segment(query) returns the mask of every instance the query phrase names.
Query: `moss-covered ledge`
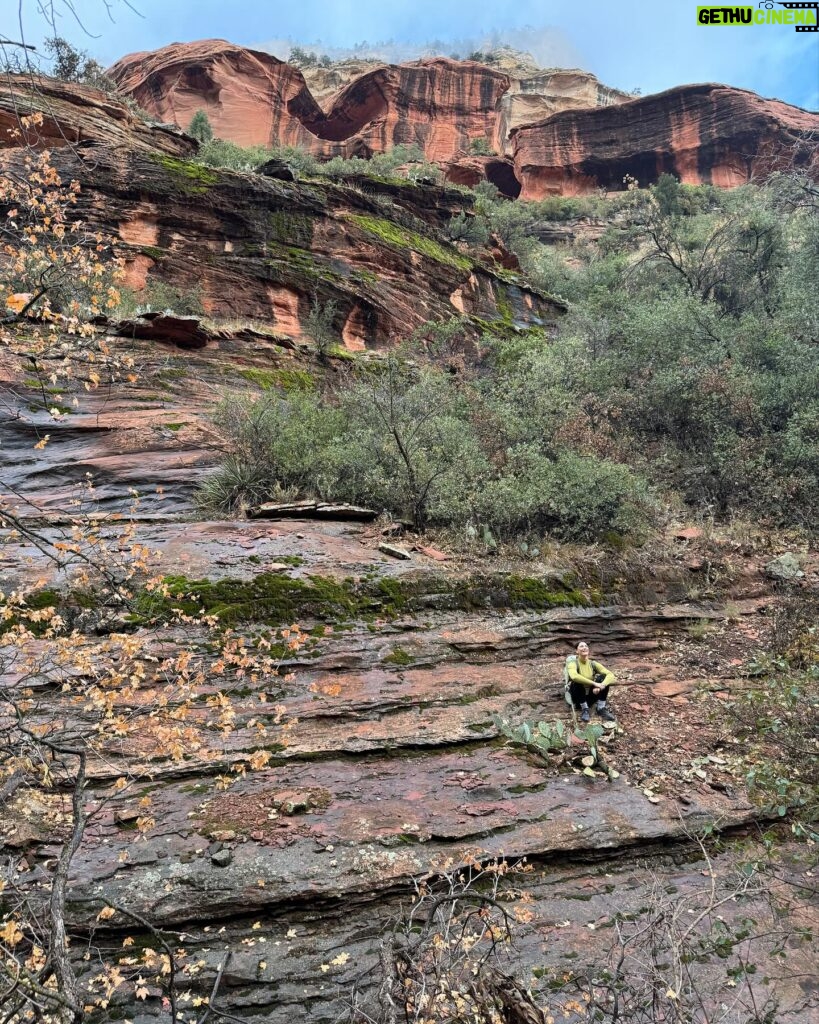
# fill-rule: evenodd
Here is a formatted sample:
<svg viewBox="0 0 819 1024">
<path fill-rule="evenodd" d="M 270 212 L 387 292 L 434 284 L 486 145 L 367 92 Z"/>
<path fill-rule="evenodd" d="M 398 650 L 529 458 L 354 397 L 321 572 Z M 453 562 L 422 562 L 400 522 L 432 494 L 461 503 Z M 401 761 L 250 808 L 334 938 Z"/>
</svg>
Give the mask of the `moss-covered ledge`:
<svg viewBox="0 0 819 1024">
<path fill-rule="evenodd" d="M 193 615 L 203 610 L 228 626 L 243 622 L 261 622 L 274 626 L 305 619 L 343 621 L 392 617 L 425 609 L 454 610 L 484 609 L 488 607 L 533 610 L 561 607 L 591 606 L 595 603 L 592 596 L 577 589 L 572 579 L 539 578 L 502 574 L 473 574 L 461 579 L 435 572 L 402 577 L 348 578 L 343 580 L 317 575 L 297 579 L 279 574 L 262 573 L 249 579 L 192 580 L 182 576 L 166 576 L 167 597 L 146 593 L 138 601 L 137 612 L 144 620 L 169 618 L 177 611 Z"/>
</svg>

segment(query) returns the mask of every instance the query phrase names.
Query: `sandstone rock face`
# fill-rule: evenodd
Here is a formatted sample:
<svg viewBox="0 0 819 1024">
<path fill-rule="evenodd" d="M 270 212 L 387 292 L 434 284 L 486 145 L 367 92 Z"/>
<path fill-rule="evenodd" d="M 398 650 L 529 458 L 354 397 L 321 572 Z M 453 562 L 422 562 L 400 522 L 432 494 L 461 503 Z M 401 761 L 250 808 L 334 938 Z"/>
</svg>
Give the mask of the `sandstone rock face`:
<svg viewBox="0 0 819 1024">
<path fill-rule="evenodd" d="M 297 145 L 320 157 L 370 155 L 403 143 L 420 145 L 429 160 L 446 165 L 449 181 L 471 185 L 486 177 L 507 196 L 537 199 L 552 194 L 578 194 L 600 188 L 621 189 L 626 173 L 646 186 L 666 170 L 685 182 L 732 187 L 761 176 L 787 161 L 799 135 L 819 127 L 816 115 L 746 91 L 718 85 L 684 86 L 636 100 L 580 70 L 540 69 L 524 55 L 504 51 L 489 64 L 435 57 L 396 66 L 358 60 L 303 72 L 276 57 L 213 39 L 126 56 L 109 71 L 122 90 L 159 119 L 186 127 L 197 110 L 205 109 L 217 136 L 245 145 Z M 487 141 L 496 156 L 469 157 L 470 144 L 478 139 Z"/>
<path fill-rule="evenodd" d="M 468 153 L 471 140 L 487 139 L 499 154 L 510 150 L 510 129 L 565 108 L 622 102 L 628 95 L 602 85 L 593 75 L 579 70 L 542 70 L 524 55 L 503 51 L 491 65 L 436 57 L 399 65 L 383 65 L 371 60 L 349 60 L 324 68 L 299 69 L 262 51 L 252 51 L 216 39 L 186 44 L 173 44 L 155 52 L 126 55 L 109 70 L 121 90 L 157 117 L 186 128 L 196 110 L 205 109 L 217 136 L 244 145 L 298 145 L 320 156 L 370 155 L 403 143 L 421 145 L 429 161 L 446 162 Z"/>
<path fill-rule="evenodd" d="M 110 69 L 110 74 L 122 92 L 132 96 L 139 105 L 161 120 L 187 127 L 196 110 L 205 109 L 218 137 L 229 139 L 241 145 L 268 144 L 275 130 L 273 121 L 277 111 L 286 113 L 290 104 L 300 96 L 309 106 L 309 97 L 302 77 L 296 69 L 266 54 L 212 41 L 203 41 L 180 46 L 175 44 L 152 53 L 140 52 L 125 57 Z"/>
<path fill-rule="evenodd" d="M 454 160 L 446 167 L 445 174 L 446 179 L 454 184 L 474 187 L 481 181 L 486 180 L 494 184 L 501 194 L 511 198 L 516 198 L 520 195 L 521 187 L 515 173 L 514 165 L 509 158 L 478 156 L 468 156 Z"/>
<path fill-rule="evenodd" d="M 317 103 L 326 110 L 335 95 L 356 78 L 381 66 L 383 62 L 373 58 L 351 59 L 335 61 L 328 67 L 318 65 L 299 68 L 310 91 Z"/>
<path fill-rule="evenodd" d="M 354 79 L 320 108 L 299 69 L 270 55 L 212 39 L 190 44 L 174 44 L 157 51 L 126 56 L 109 70 L 120 89 L 161 120 L 187 126 L 196 110 L 205 109 L 216 135 L 243 145 L 299 145 L 319 155 L 367 155 L 403 143 L 420 144 L 430 160 L 443 161 L 468 148 L 470 139 L 491 137 L 495 131 L 497 103 L 510 84 L 507 76 L 478 64 L 437 58 L 411 64 L 377 66 Z"/>
<path fill-rule="evenodd" d="M 446 863 L 457 867 L 498 856 L 531 858 L 537 869 L 513 878 L 531 900 L 518 926 L 510 969 L 527 974 L 546 965 L 576 969 L 604 961 L 617 915 L 643 913 L 656 878 L 685 894 L 703 889 L 702 863 L 681 864 L 693 830 L 747 826 L 759 815 L 742 791 L 739 771 L 729 771 L 723 745 L 705 703 L 666 695 L 645 675 L 646 658 L 673 678 L 682 694 L 704 680 L 686 678 L 675 646 L 693 617 L 728 618 L 717 608 L 664 604 L 655 608 L 615 607 L 510 612 L 475 605 L 456 612 L 432 610 L 377 624 L 353 621 L 319 636 L 287 666 L 295 675 L 281 682 L 294 723 L 286 746 L 277 749 L 269 766 L 220 790 L 216 777 L 259 744 L 250 720 L 271 681 L 255 679 L 241 703 L 238 728 L 208 760 L 151 776 L 155 827 L 146 839 L 133 842 L 139 789 L 94 816 L 72 867 L 67 911 L 72 932 L 100 931 L 118 958 L 125 933 L 141 948 L 150 935 L 122 917 L 99 923 L 100 905 L 120 905 L 162 927 L 183 930 L 196 951 L 197 971 L 188 984 L 196 997 L 208 996 L 230 952 L 218 1009 L 278 1024 L 298 1019 L 328 1024 L 339 1019 L 353 978 L 376 963 L 381 936 L 412 895 L 414 880 Z M 139 524 L 139 541 L 163 550 L 169 571 L 246 578 L 298 550 L 305 563 L 286 570 L 303 579 L 316 572 L 340 578 L 378 570 L 396 585 L 419 569 L 406 561 L 377 562 L 377 531 L 336 523 L 165 521 Z M 551 720 L 567 716 L 557 675 L 564 655 L 583 635 L 615 666 L 623 684 L 618 706 L 626 730 L 609 741 L 606 757 L 623 772 L 616 783 L 582 777 L 559 763 L 543 763 L 499 742 L 492 714 Z M 27 855 L 32 886 L 60 837 L 26 818 L 27 808 L 8 801 L 0 807 L 0 826 Z M 101 801 L 138 752 L 120 748 L 92 766 L 87 798 Z M 161 1017 L 163 991 L 154 985 L 143 1000 L 124 984 L 115 995 L 118 1014 L 145 1021 Z M 83 451 L 62 426 L 45 455 L 54 468 Z M 726 902 L 727 920 L 751 914 L 767 924 L 764 906 Z M 731 617 L 758 622 L 762 603 L 745 601 L 734 606 Z M 30 573 L 37 553 L 19 543 L 9 560 Z M 151 651 L 168 651 L 174 631 L 144 634 Z M 70 698 L 57 693 L 53 713 L 72 714 Z M 331 965 L 342 949 L 348 954 L 325 983 L 321 964 Z M 728 853 L 713 859 L 720 876 L 731 867 Z M 138 395 L 119 387 L 116 397 L 133 406 Z M 117 435 L 109 431 L 96 444 L 116 449 Z M 674 715 L 674 743 L 668 743 L 669 716 Z M 177 383 L 187 401 L 191 379 Z M 449 584 L 439 567 L 441 594 Z M 681 847 L 674 865 L 665 855 Z"/>
<path fill-rule="evenodd" d="M 525 199 L 540 199 L 548 195 L 583 194 L 599 188 L 622 190 L 624 175 L 632 175 L 644 186 L 653 183 L 664 171 L 689 184 L 707 183 L 729 188 L 757 179 L 790 162 L 795 143 L 805 134 L 819 129 L 819 116 L 775 100 L 767 100 L 744 90 L 709 84 L 680 87 L 658 94 L 602 108 L 562 111 L 542 121 L 511 130 L 515 170 Z"/>
<path fill-rule="evenodd" d="M 411 899 L 416 880 L 446 863 L 455 868 L 500 856 L 529 858 L 535 869 L 512 877 L 527 899 L 507 969 L 528 978 L 534 970 L 592 970 L 606 962 L 615 923 L 632 914 L 641 921 L 658 883 L 694 904 L 705 886 L 702 861 L 685 863 L 693 832 L 748 827 L 760 816 L 742 788 L 746 768 L 712 690 L 729 692 L 742 685 L 730 663 L 686 638 L 691 621 L 720 622 L 719 646 L 744 642 L 769 619 L 773 596 L 747 597 L 761 582 L 748 564 L 729 609 L 674 598 L 675 574 L 652 573 L 650 593 L 598 607 L 526 608 L 513 601 L 495 560 L 455 555 L 447 567 L 420 550 L 401 560 L 380 556 L 381 529 L 372 523 L 311 520 L 190 521 L 190 490 L 216 456 L 208 431 L 209 412 L 248 366 L 270 367 L 272 354 L 231 339 L 192 352 L 119 338 L 141 367 L 141 378 L 84 395 L 78 411 L 47 425 L 53 441 L 33 459 L 33 442 L 49 421 L 34 409 L 23 369 L 0 366 L 0 389 L 4 391 L 2 475 L 14 489 L 51 512 L 50 538 L 70 537 L 70 486 L 91 471 L 105 511 L 126 509 L 128 485 L 147 491 L 133 538 L 163 556 L 163 571 L 193 578 L 253 580 L 261 573 L 286 573 L 296 580 L 377 578 L 385 596 L 403 589 L 413 603 L 386 618 L 322 617 L 305 648 L 288 659 L 282 677 L 253 679 L 238 697 L 236 729 L 203 758 L 152 772 L 149 781 L 110 801 L 111 784 L 142 761 L 144 750 L 118 741 L 89 765 L 88 800 L 96 807 L 68 879 L 67 920 L 73 935 L 94 932 L 108 964 L 122 962 L 126 934 L 139 951 L 155 938 L 124 915 L 99 921 L 100 907 L 115 903 L 161 927 L 180 930 L 197 968 L 184 985 L 196 999 L 209 999 L 220 976 L 217 1011 L 271 1024 L 332 1024 L 343 1018 L 354 977 L 377 964 L 380 940 Z M 494 719 L 567 721 L 560 676 L 563 659 L 582 636 L 619 675 L 617 707 L 623 730 L 607 741 L 606 758 L 621 774 L 615 783 L 580 775 L 580 755 L 540 760 L 502 742 Z M 0 841 L 27 858 L 20 879 L 34 894 L 64 835 L 28 795 L 0 802 Z M 259 745 L 257 711 L 273 687 L 292 720 L 286 743 L 271 745 L 270 764 L 223 789 L 220 779 Z M 33 576 L 65 588 L 62 573 L 22 535 L 2 548 L 3 579 L 13 586 Z M 117 1018 L 162 1021 L 164 990 L 152 979 L 144 999 L 123 983 L 111 999 Z M 186 635 L 171 625 L 134 628 L 151 657 L 162 658 Z M 769 931 L 771 907 L 753 896 L 721 907 L 728 923 L 750 916 Z M 801 990 L 777 989 L 795 1024 L 813 1020 Z M 134 842 L 139 800 L 150 793 L 156 824 L 147 837 Z M 54 692 L 48 712 L 59 718 L 81 714 L 68 692 Z M 794 976 L 816 973 L 810 949 L 788 951 Z M 719 887 L 734 869 L 729 846 L 712 860 Z M 522 570 L 557 585 L 563 573 L 528 560 Z M 815 553 L 803 563 L 812 587 L 819 581 Z M 100 970 L 77 943 L 79 971 Z M 106 539 L 119 530 L 114 519 L 99 526 Z M 467 571 L 475 589 L 463 590 Z"/>
<path fill-rule="evenodd" d="M 545 70 L 535 69 L 511 78 L 510 88 L 501 101 L 498 131 L 498 136 L 505 141 L 504 152 L 511 153 L 511 132 L 517 127 L 537 121 L 554 113 L 568 109 L 604 107 L 630 100 L 630 95 L 603 85 L 594 75 L 577 69 L 569 70 L 557 69 Z"/>
<path fill-rule="evenodd" d="M 490 252 L 480 261 L 450 245 L 444 230 L 449 219 L 470 205 L 469 196 L 448 187 L 373 181 L 310 184 L 207 168 L 179 157 L 193 140 L 134 119 L 122 104 L 111 105 L 98 91 L 54 85 L 61 137 L 83 143 L 55 149 L 53 160 L 64 180 L 77 179 L 81 186 L 78 206 L 85 221 L 118 240 L 127 265 L 127 285 L 139 293 L 158 279 L 184 294 L 196 292 L 209 316 L 259 320 L 279 334 L 300 340 L 313 302 L 334 303 L 334 326 L 340 342 L 351 351 L 388 346 L 427 321 L 448 319 L 456 312 L 491 321 L 510 317 L 519 325 L 549 321 L 562 311 L 560 305 L 498 275 Z M 0 114 L 12 121 L 19 96 L 0 87 Z M 26 152 L 9 146 L 0 153 L 0 163 L 20 167 Z M 298 73 L 287 65 L 281 65 L 294 82 Z M 395 210 L 400 223 L 389 219 Z"/>
<path fill-rule="evenodd" d="M 25 497 L 23 514 L 55 541 L 70 539 L 77 484 L 92 473 L 101 512 L 130 508 L 129 486 L 145 494 L 133 537 L 147 549 L 163 551 L 165 573 L 250 582 L 275 571 L 305 583 L 325 576 L 342 585 L 379 587 L 385 618 L 339 610 L 303 620 L 311 638 L 274 679 L 251 676 L 237 696 L 236 727 L 200 759 L 150 771 L 149 780 L 111 799 L 118 777 L 146 779 L 145 748 L 113 738 L 103 757 L 90 759 L 86 797 L 94 811 L 69 873 L 66 917 L 71 934 L 89 938 L 71 945 L 78 971 L 98 973 L 102 964 L 137 969 L 112 992 L 110 1017 L 144 1023 L 167 1018 L 165 989 L 152 978 L 135 994 L 138 959 L 156 944 L 156 933 L 123 914 L 106 919 L 100 909 L 111 903 L 180 933 L 191 967 L 184 996 L 216 1017 L 279 1024 L 330 1024 L 346 1017 L 353 980 L 373 990 L 380 940 L 406 908 L 421 876 L 499 857 L 528 857 L 534 867 L 512 879 L 529 900 L 517 922 L 508 968 L 523 978 L 596 971 L 605 963 L 617 925 L 631 918 L 641 925 L 658 885 L 696 907 L 704 889 L 724 883 L 685 858 L 693 833 L 751 826 L 760 815 L 742 788 L 747 766 L 711 691 L 732 692 L 734 663 L 685 639 L 692 620 L 720 622 L 719 650 L 757 638 L 772 601 L 746 565 L 730 608 L 688 602 L 677 571 L 657 572 L 605 605 L 541 608 L 491 555 L 476 573 L 472 553 L 441 567 L 435 549 L 420 547 L 401 560 L 381 557 L 379 525 L 333 520 L 190 521 L 192 489 L 217 456 L 211 412 L 252 371 L 294 369 L 295 336 L 314 293 L 334 301 L 348 347 L 373 346 L 456 307 L 490 319 L 501 303 L 520 322 L 553 316 L 558 307 L 442 241 L 437 231 L 456 208 L 453 190 L 369 182 L 369 194 L 354 186 L 297 182 L 212 171 L 181 158 L 186 140 L 123 120 L 110 127 L 96 94 L 61 92 L 61 137 L 86 144 L 62 147 L 55 156 L 62 173 L 82 181 L 81 216 L 117 235 L 133 274 L 201 287 L 203 301 L 213 312 L 263 316 L 275 329 L 263 334 L 244 326 L 202 338 L 180 319 L 165 325 L 204 346 L 186 350 L 154 340 L 161 324 L 110 341 L 133 356 L 141 374 L 86 394 L 78 378 L 63 397 L 71 412 L 56 420 L 32 401 L 37 391 L 18 362 L 0 357 L 1 472 L 6 488 Z M 607 741 L 606 757 L 621 774 L 616 782 L 582 776 L 578 755 L 538 760 L 502 742 L 495 717 L 567 722 L 560 677 L 563 659 L 582 636 L 618 671 L 620 730 Z M 64 817 L 38 810 L 38 793 L 0 798 L 0 845 L 23 857 L 18 874 L 32 900 L 43 898 L 42 880 L 66 836 Z M 176 623 L 155 626 L 124 620 L 120 604 L 73 608 L 78 630 L 128 628 L 157 663 L 188 640 Z M 72 581 L 21 531 L 2 545 L 3 587 L 39 579 L 67 591 Z M 223 788 L 224 776 L 259 748 L 258 718 L 270 695 L 284 702 L 291 721 L 285 743 L 271 743 L 268 766 Z M 752 917 L 764 934 L 776 928 L 772 907 L 751 889 L 748 898 L 720 903 L 728 927 Z M 812 1020 L 811 990 L 779 987 L 780 1015 L 796 1024 Z M 49 719 L 78 721 L 84 713 L 69 690 L 54 690 L 45 709 Z M 555 592 L 566 587 L 564 570 L 528 560 L 522 569 Z M 144 840 L 134 841 L 140 800 L 150 794 L 156 823 Z M 816 973 L 810 949 L 787 951 L 794 979 Z M 714 855 L 715 872 L 730 879 L 734 865 L 730 849 Z M 806 583 L 819 583 L 814 552 L 803 560 Z M 400 208 L 400 220 L 385 221 L 384 197 Z M 106 539 L 121 531 L 113 518 L 98 525 Z M 222 686 L 216 673 L 202 684 L 205 698 Z M 42 451 L 34 444 L 48 430 L 53 441 Z M 806 911 L 788 930 L 813 924 Z M 408 603 L 385 611 L 398 592 Z M 760 975 L 773 973 L 755 953 Z"/>
<path fill-rule="evenodd" d="M 84 146 L 90 143 L 114 147 L 126 147 L 132 150 L 158 150 L 168 154 L 186 155 L 195 152 L 196 144 L 172 126 L 149 124 L 134 114 L 125 103 L 93 88 L 46 77 L 32 78 L 26 75 L 4 75 L 0 89 L 0 149 L 14 146 L 24 141 L 31 145 L 45 145 L 52 149 L 70 146 Z M 43 122 L 35 131 L 16 135 L 21 129 L 20 119 L 34 113 L 43 114 Z"/>
<path fill-rule="evenodd" d="M 468 151 L 470 140 L 492 138 L 496 131 L 496 107 L 509 85 L 508 77 L 476 63 L 434 58 L 407 65 L 384 66 L 356 79 L 337 96 L 328 117 L 337 132 L 346 121 L 351 126 L 361 124 L 345 139 L 347 147 L 359 152 L 380 152 L 400 143 L 420 145 L 428 159 L 434 162 L 445 162 L 458 152 Z"/>
</svg>

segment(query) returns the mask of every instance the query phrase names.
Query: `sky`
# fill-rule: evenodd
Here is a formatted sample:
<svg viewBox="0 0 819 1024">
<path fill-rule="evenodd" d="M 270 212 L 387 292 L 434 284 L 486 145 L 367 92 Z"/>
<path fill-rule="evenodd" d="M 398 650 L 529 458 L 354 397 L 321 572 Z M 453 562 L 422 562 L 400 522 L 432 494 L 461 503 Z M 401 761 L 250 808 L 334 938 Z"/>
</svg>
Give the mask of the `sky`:
<svg viewBox="0 0 819 1024">
<path fill-rule="evenodd" d="M 819 109 L 819 33 L 797 33 L 793 26 L 703 27 L 696 23 L 696 0 L 506 0 L 302 0 L 99 0 L 0 0 L 0 13 L 5 9 L 2 31 L 10 34 L 20 4 L 26 41 L 39 44 L 48 31 L 37 8 L 44 2 L 57 9 L 57 32 L 107 65 L 129 52 L 159 48 L 172 42 L 218 37 L 286 57 L 291 44 L 333 53 L 361 42 L 397 44 L 393 56 L 406 60 L 434 40 L 446 49 L 487 48 L 487 43 L 504 43 L 532 52 L 542 66 L 581 67 L 594 73 L 605 84 L 646 94 L 686 83 L 719 82 L 747 89 L 813 110 Z M 82 28 L 68 11 L 70 2 L 82 20 Z"/>
</svg>

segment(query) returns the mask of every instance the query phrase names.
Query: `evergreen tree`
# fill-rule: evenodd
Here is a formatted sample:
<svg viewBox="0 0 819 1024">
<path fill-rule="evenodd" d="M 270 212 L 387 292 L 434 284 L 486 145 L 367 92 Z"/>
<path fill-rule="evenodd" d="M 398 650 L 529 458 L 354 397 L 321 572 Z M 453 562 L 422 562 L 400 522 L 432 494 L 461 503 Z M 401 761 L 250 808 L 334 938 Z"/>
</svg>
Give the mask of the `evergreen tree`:
<svg viewBox="0 0 819 1024">
<path fill-rule="evenodd" d="M 188 130 L 188 134 L 202 143 L 210 142 L 214 136 L 213 130 L 207 115 L 202 109 L 196 111 L 191 120 Z"/>
</svg>

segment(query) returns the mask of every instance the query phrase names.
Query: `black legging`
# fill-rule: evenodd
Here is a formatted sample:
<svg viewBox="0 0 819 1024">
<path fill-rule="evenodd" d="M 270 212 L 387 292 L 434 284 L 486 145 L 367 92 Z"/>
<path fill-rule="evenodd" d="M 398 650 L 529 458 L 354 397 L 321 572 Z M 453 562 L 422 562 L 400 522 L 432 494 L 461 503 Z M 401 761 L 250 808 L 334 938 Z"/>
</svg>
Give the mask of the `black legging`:
<svg viewBox="0 0 819 1024">
<path fill-rule="evenodd" d="M 591 687 L 587 687 L 580 683 L 574 682 L 570 682 L 569 693 L 574 706 L 579 707 L 584 703 L 591 705 L 598 701 L 606 701 L 609 693 L 610 686 L 603 687 L 598 694 L 594 694 Z"/>
</svg>

